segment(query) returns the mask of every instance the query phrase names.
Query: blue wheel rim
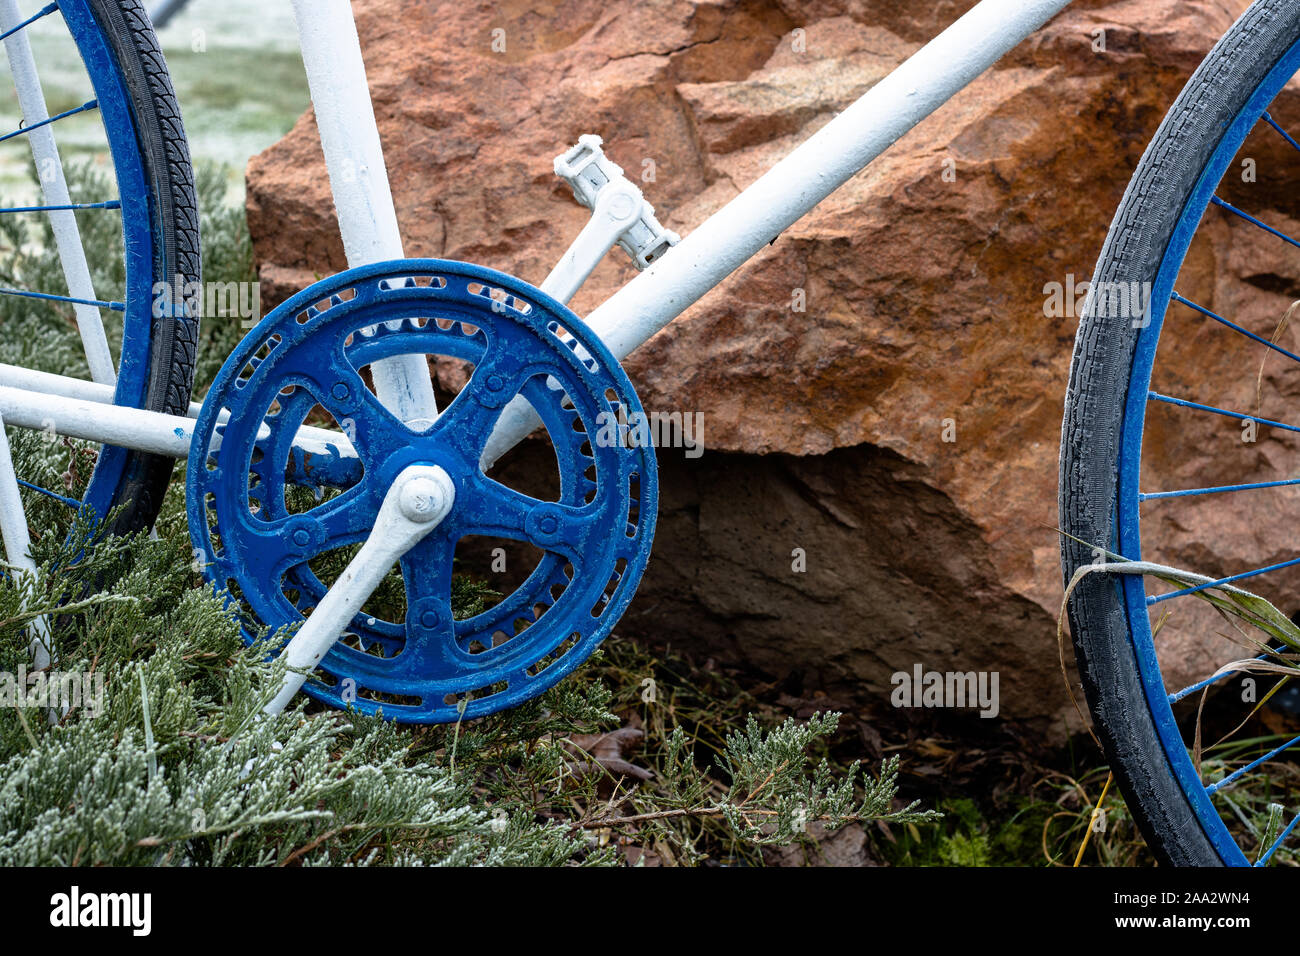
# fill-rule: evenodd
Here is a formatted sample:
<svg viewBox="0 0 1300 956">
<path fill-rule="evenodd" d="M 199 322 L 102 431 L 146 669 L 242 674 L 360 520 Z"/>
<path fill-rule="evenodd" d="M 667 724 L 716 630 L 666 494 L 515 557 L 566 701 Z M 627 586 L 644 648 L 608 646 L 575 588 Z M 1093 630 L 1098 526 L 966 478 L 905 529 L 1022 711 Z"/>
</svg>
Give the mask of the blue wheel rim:
<svg viewBox="0 0 1300 956">
<path fill-rule="evenodd" d="M 124 323 L 114 403 L 139 409 L 144 403 L 148 382 L 154 272 L 152 252 L 156 245 L 154 226 L 156 211 L 150 207 L 150 195 L 129 98 L 120 70 L 100 26 L 85 0 L 59 0 L 59 10 L 80 53 L 95 92 L 113 164 L 121 206 L 126 278 Z M 82 500 L 84 513 L 102 517 L 108 513 L 130 457 L 125 449 L 104 445 Z"/>
<path fill-rule="evenodd" d="M 1117 497 L 1117 539 L 1112 549 L 1130 560 L 1142 560 L 1140 501 L 1141 456 L 1149 390 L 1160 334 L 1181 266 L 1216 190 L 1245 140 L 1286 83 L 1300 70 L 1300 42 L 1291 48 L 1265 78 L 1229 126 L 1186 203 L 1151 289 L 1151 323 L 1138 334 L 1122 428 Z M 1224 823 L 1198 774 L 1177 723 L 1160 668 L 1149 619 L 1147 595 L 1142 575 L 1120 575 L 1116 586 L 1121 589 L 1129 620 L 1130 634 L 1149 708 L 1169 764 L 1210 842 L 1226 864 L 1242 866 L 1252 865 Z"/>
</svg>

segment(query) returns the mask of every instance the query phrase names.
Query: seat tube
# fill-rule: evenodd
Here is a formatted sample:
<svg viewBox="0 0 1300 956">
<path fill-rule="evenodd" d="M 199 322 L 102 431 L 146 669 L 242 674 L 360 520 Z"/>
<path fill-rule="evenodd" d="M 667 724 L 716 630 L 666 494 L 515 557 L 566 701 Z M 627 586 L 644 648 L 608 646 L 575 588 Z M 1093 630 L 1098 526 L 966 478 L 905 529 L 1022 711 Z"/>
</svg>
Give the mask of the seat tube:
<svg viewBox="0 0 1300 956">
<path fill-rule="evenodd" d="M 370 94 L 357 31 L 349 0 L 291 0 L 346 257 L 350 268 L 405 257 Z M 439 414 L 425 355 L 401 355 L 379 360 L 370 366 L 378 396 L 388 409 L 407 423 L 431 423 Z"/>
</svg>

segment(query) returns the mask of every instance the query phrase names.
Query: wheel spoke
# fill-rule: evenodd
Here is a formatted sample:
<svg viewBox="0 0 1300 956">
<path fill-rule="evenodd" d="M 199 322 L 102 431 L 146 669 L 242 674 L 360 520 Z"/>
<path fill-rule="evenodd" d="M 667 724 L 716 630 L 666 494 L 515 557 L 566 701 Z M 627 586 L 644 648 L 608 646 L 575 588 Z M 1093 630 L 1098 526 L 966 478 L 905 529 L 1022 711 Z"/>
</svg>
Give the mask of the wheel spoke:
<svg viewBox="0 0 1300 956">
<path fill-rule="evenodd" d="M 58 6 L 58 2 L 52 2 L 25 20 L 12 27 L 0 34 L 0 41 L 4 40 L 35 22 L 57 10 Z"/>
<path fill-rule="evenodd" d="M 1284 562 L 1210 581 L 1198 585 L 1159 595 L 1147 596 L 1146 603 L 1150 605 L 1181 596 L 1198 592 L 1248 578 L 1257 576 L 1300 564 L 1300 558 L 1295 558 Z"/>
<path fill-rule="evenodd" d="M 4 288 L 0 288 L 0 295 L 7 295 L 66 303 L 77 305 L 83 305 L 109 309 L 113 311 L 125 312 L 125 304 L 121 302 L 102 300 L 84 299 L 76 297 Z"/>
<path fill-rule="evenodd" d="M 1190 685 L 1178 691 L 1168 695 L 1168 700 L 1171 705 L 1194 693 L 1229 677 L 1237 673 L 1241 673 L 1240 668 L 1217 674 Z M 1253 659 L 1257 661 L 1268 660 L 1268 654 L 1262 654 Z M 1270 653 L 1279 654 L 1280 650 L 1275 650 Z"/>
<path fill-rule="evenodd" d="M 30 134 L 34 130 L 47 126 L 70 116 L 97 109 L 98 105 L 97 100 L 91 100 L 81 105 L 62 112 L 34 123 L 28 126 L 22 127 L 0 136 L 0 143 L 18 136 Z"/>
<path fill-rule="evenodd" d="M 0 295 L 8 295 L 67 303 L 77 305 L 85 305 L 108 309 L 121 312 L 125 312 L 125 304 L 120 302 L 86 299 L 75 297 L 4 288 L 0 288 Z"/>
<path fill-rule="evenodd" d="M 1300 144 L 1284 129 L 1276 122 L 1268 112 L 1263 113 L 1263 119 L 1275 130 L 1294 148 L 1300 152 Z"/>
<path fill-rule="evenodd" d="M 1259 424 L 1295 432 L 1300 432 L 1300 427 L 1275 421 L 1264 419 L 1251 415 L 1193 402 L 1169 396 L 1153 391 L 1148 391 L 1148 398 L 1152 400 L 1241 420 L 1249 420 Z"/>
<path fill-rule="evenodd" d="M 61 503 L 75 510 L 80 510 L 82 506 L 81 502 L 57 493 L 53 491 L 27 481 L 21 479 L 17 479 L 18 484 Z"/>
<path fill-rule="evenodd" d="M 116 200 L 93 203 L 75 203 L 14 207 L 0 207 L 0 214 L 69 211 L 100 209 L 110 209 L 115 210 L 121 208 L 121 203 Z"/>
<path fill-rule="evenodd" d="M 1244 220 L 1300 249 L 1300 242 L 1274 228 L 1216 196 L 1212 196 L 1210 200 L 1213 204 L 1225 209 Z"/>
<path fill-rule="evenodd" d="M 1212 795 L 1218 790 L 1234 782 L 1245 774 L 1258 767 L 1282 753 L 1300 744 L 1300 735 L 1244 766 L 1239 768 L 1215 783 L 1206 786 L 1206 792 Z"/>
<path fill-rule="evenodd" d="M 1235 331 L 1300 364 L 1300 357 L 1295 354 L 1232 322 L 1182 296 L 1176 290 L 1171 297 L 1172 301 L 1179 302 Z"/>
<path fill-rule="evenodd" d="M 1291 486 L 1300 484 L 1300 478 L 1273 481 L 1209 487 L 1171 491 L 1144 493 L 1138 494 L 1138 500 L 1142 501 L 1223 493 Z"/>
</svg>

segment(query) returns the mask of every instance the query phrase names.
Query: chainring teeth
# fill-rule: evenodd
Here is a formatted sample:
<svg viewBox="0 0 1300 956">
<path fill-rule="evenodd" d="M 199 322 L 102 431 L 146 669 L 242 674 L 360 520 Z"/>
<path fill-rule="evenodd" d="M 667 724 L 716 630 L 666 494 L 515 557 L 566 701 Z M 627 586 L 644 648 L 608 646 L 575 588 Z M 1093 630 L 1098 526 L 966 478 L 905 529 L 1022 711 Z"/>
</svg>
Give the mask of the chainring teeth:
<svg viewBox="0 0 1300 956">
<path fill-rule="evenodd" d="M 408 644 L 417 631 L 362 610 L 304 688 L 317 699 L 405 721 L 442 722 L 491 713 L 533 697 L 579 666 L 613 627 L 635 591 L 651 549 L 656 495 L 654 449 L 625 443 L 627 413 L 641 409 L 629 381 L 607 349 L 563 305 L 507 276 L 464 264 L 427 260 L 369 266 L 319 282 L 269 314 L 223 365 L 199 419 L 189 473 L 192 539 L 207 560 L 206 575 L 242 610 L 247 641 L 264 625 L 273 630 L 302 621 L 327 590 L 310 565 L 336 547 L 297 559 L 288 550 L 250 562 L 276 571 L 257 581 L 246 553 L 253 527 L 294 517 L 310 522 L 320 505 L 293 512 L 287 494 L 290 482 L 312 477 L 292 437 L 320 405 L 345 430 L 332 389 L 340 381 L 365 384 L 364 394 L 350 395 L 359 465 L 345 471 L 358 485 L 381 489 L 391 462 L 425 460 L 465 463 L 468 455 L 438 458 L 456 445 L 451 430 L 475 421 L 473 441 L 483 440 L 511 395 L 522 395 L 543 419 L 559 469 L 559 496 L 550 506 L 570 508 L 582 545 L 526 535 L 547 499 L 515 492 L 492 506 L 530 509 L 486 530 L 453 512 L 427 541 L 442 533 L 450 556 L 468 536 L 513 538 L 540 550 L 541 559 L 501 601 L 473 617 L 449 622 L 443 649 L 426 659 Z M 373 362 L 399 354 L 446 355 L 474 366 L 456 401 L 468 418 L 444 415 L 423 431 L 407 430 L 378 404 L 364 372 Z M 487 389 L 477 372 L 488 364 L 511 379 L 506 399 Z M 609 447 L 596 439 L 603 416 L 612 416 L 619 438 Z M 403 571 L 402 588 L 408 613 L 426 598 L 411 592 Z M 378 510 L 373 489 L 364 507 Z"/>
</svg>

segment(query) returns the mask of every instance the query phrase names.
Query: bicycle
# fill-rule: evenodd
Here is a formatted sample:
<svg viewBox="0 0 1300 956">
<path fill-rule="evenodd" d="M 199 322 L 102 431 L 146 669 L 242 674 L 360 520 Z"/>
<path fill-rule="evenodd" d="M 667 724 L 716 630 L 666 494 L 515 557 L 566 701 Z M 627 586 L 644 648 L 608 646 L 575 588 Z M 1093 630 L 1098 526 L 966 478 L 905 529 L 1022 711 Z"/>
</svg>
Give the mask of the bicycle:
<svg viewBox="0 0 1300 956">
<path fill-rule="evenodd" d="M 346 0 L 292 3 L 350 269 L 298 293 L 267 316 L 227 359 L 202 404 L 190 404 L 197 312 L 183 290 L 199 276 L 193 181 L 178 110 L 148 19 L 137 0 L 60 0 L 24 17 L 13 0 L 0 0 L 0 28 L 25 120 L 9 137 L 30 140 L 44 201 L 0 211 L 49 216 L 67 289 L 0 289 L 2 296 L 72 310 L 80 327 L 89 379 L 0 365 L 0 419 L 101 445 L 90 484 L 67 503 L 119 534 L 150 527 L 177 458 L 187 459 L 187 498 L 195 558 L 242 619 L 248 640 L 271 629 L 293 634 L 284 651 L 292 671 L 270 709 L 284 708 L 300 689 L 323 702 L 411 722 L 453 721 L 491 713 L 533 697 L 574 671 L 609 633 L 631 600 L 652 547 L 657 499 L 655 457 L 643 432 L 644 412 L 618 362 L 1060 10 L 1069 0 L 984 0 L 684 239 L 664 229 L 639 191 L 588 136 L 556 160 L 556 171 L 594 216 L 540 286 L 476 265 L 404 258 L 356 33 Z M 1170 303 L 1299 363 L 1300 357 L 1174 290 L 1174 280 L 1209 206 L 1295 246 L 1300 244 L 1214 192 L 1250 131 L 1261 125 L 1300 152 L 1300 145 L 1267 109 L 1300 68 L 1300 9 L 1279 0 L 1258 0 L 1209 54 L 1158 131 L 1115 218 L 1080 325 L 1068 393 L 1061 459 L 1062 566 L 1069 583 L 1080 569 L 1102 568 L 1074 582 L 1069 614 L 1080 675 L 1102 744 L 1143 833 L 1163 862 L 1195 864 L 1269 862 L 1299 821 L 1257 823 L 1230 799 L 1231 788 L 1279 763 L 1299 740 L 1258 742 L 1208 784 L 1174 708 L 1242 667 L 1168 693 L 1147 608 L 1182 595 L 1222 593 L 1239 580 L 1300 565 L 1300 558 L 1147 595 L 1143 555 L 1141 503 L 1297 485 L 1300 479 L 1145 493 L 1140 490 L 1146 399 L 1188 411 L 1239 414 L 1150 389 L 1158 338 Z M 532 572 L 501 603 L 460 621 L 449 604 L 456 541 L 485 534 L 531 545 L 541 556 Z M 51 128 L 98 112 L 112 157 L 118 198 L 72 202 Z M 27 34 L 58 14 L 85 67 L 94 98 L 52 114 L 45 108 Z M 494 463 L 541 425 L 556 449 L 560 489 L 550 498 L 527 495 L 491 479 Z M 119 299 L 101 297 L 78 250 L 77 215 L 120 214 L 125 254 Z M 614 244 L 631 255 L 641 274 L 582 320 L 564 305 Z M 0 528 L 16 573 L 33 574 L 18 476 L 0 439 Z M 427 373 L 430 354 L 471 365 L 468 383 L 441 409 Z M 397 565 L 404 601 L 383 609 L 367 602 Z M 1135 317 L 1095 289 L 1150 289 Z M 122 321 L 120 361 L 114 363 L 103 316 Z M 332 580 L 317 559 L 342 550 L 349 561 Z M 38 666 L 49 635 L 43 623 L 32 634 Z M 1286 648 L 1262 647 L 1260 656 L 1287 664 Z M 1291 425 L 1255 416 L 1257 424 L 1286 431 Z"/>
</svg>

